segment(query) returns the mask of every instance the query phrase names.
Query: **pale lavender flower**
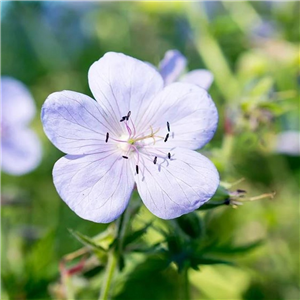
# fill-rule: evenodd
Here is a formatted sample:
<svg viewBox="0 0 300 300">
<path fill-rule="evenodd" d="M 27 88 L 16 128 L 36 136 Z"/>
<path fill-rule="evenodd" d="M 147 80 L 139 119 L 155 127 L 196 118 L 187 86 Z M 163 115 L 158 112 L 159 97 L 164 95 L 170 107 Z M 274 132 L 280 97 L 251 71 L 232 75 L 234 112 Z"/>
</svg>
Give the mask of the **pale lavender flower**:
<svg viewBox="0 0 300 300">
<path fill-rule="evenodd" d="M 31 171 L 37 167 L 40 162 L 42 153 L 40 141 L 37 136 L 28 126 L 32 120 L 36 112 L 36 110 L 32 96 L 26 87 L 19 81 L 10 77 L 5 77 L 1 77 L 1 103 L 2 109 L 1 132 L 1 140 L 2 160 L 1 167 L 4 172 L 14 175 L 22 175 Z"/>
<path fill-rule="evenodd" d="M 207 143 L 213 136 L 217 126 L 218 116 L 215 105 L 205 90 L 195 85 L 184 83 L 174 83 L 164 88 L 164 81 L 157 71 L 145 63 L 124 54 L 109 52 L 90 67 L 88 76 L 90 88 L 96 100 L 76 92 L 64 91 L 51 94 L 44 103 L 41 116 L 45 132 L 54 145 L 62 151 L 68 154 L 56 162 L 53 171 L 54 184 L 61 198 L 82 218 L 101 223 L 107 223 L 116 219 L 125 210 L 135 185 L 146 207 L 155 215 L 164 219 L 171 219 L 193 211 L 210 199 L 215 192 L 219 182 L 219 175 L 213 164 L 204 156 L 194 151 Z"/>
<path fill-rule="evenodd" d="M 163 60 L 159 63 L 159 71 L 165 82 L 165 86 L 176 81 L 185 82 L 195 84 L 207 90 L 209 89 L 213 81 L 213 75 L 210 71 L 203 69 L 199 69 L 191 71 L 181 76 L 186 68 L 187 62 L 186 58 L 177 50 L 170 50 L 165 53 Z"/>
<path fill-rule="evenodd" d="M 276 137 L 276 141 L 274 147 L 274 152 L 288 155 L 293 156 L 299 156 L 300 154 L 300 133 L 299 131 L 287 130 L 289 131 L 284 131 L 279 133 Z"/>
</svg>

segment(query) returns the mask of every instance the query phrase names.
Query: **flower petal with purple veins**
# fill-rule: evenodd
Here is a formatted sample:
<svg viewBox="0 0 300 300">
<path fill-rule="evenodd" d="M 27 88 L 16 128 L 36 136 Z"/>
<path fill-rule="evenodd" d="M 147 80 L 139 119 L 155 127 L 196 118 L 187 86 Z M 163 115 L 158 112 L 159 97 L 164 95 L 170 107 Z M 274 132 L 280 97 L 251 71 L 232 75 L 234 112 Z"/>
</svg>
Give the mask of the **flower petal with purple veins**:
<svg viewBox="0 0 300 300">
<path fill-rule="evenodd" d="M 137 127 L 139 132 L 151 126 L 155 129 L 160 127 L 160 131 L 156 134 L 159 136 L 165 136 L 167 133 L 167 122 L 169 123 L 170 129 L 169 138 L 166 144 L 163 139 L 158 139 L 155 146 L 164 148 L 181 147 L 191 149 L 199 149 L 209 142 L 213 136 L 217 128 L 218 120 L 218 115 L 217 110 L 212 100 L 207 91 L 195 85 L 177 82 L 168 86 L 154 98 L 150 106 L 144 109 L 144 113 L 140 116 L 140 122 Z"/>
<path fill-rule="evenodd" d="M 137 189 L 146 207 L 155 215 L 163 219 L 172 219 L 193 211 L 198 208 L 213 196 L 219 184 L 219 175 L 214 165 L 205 157 L 197 152 L 186 149 L 178 148 L 171 152 L 171 160 L 167 159 L 158 158 L 156 164 L 146 156 L 144 167 L 140 169 L 141 176 L 136 176 L 137 184 Z"/>
<path fill-rule="evenodd" d="M 95 98 L 109 117 L 111 122 L 118 123 L 123 116 L 133 109 L 135 110 L 135 114 L 132 114 L 133 122 L 140 114 L 140 109 L 141 105 L 149 105 L 152 99 L 159 91 L 163 89 L 163 81 L 160 75 L 156 70 L 145 63 L 133 58 L 120 53 L 108 52 L 101 59 L 97 61 L 90 67 L 88 76 L 90 88 Z"/>
<path fill-rule="evenodd" d="M 114 220 L 123 213 L 129 201 L 134 185 L 134 180 L 129 165 L 129 161 L 124 159 L 114 152 L 102 152 L 102 153 L 80 156 L 73 156 L 69 155 L 65 156 L 56 162 L 53 171 L 53 177 L 55 186 L 60 196 L 76 214 L 85 219 L 100 223 L 108 223 Z"/>
<path fill-rule="evenodd" d="M 68 91 L 64 91 L 51 94 L 44 103 L 41 116 L 45 132 L 50 140 L 57 148 L 66 153 L 75 155 L 95 153 L 110 149 L 111 145 L 105 142 L 107 132 L 118 133 L 122 130 L 119 123 L 114 123 L 109 120 L 110 117 L 106 114 L 97 102 L 88 96 L 79 93 Z"/>
</svg>

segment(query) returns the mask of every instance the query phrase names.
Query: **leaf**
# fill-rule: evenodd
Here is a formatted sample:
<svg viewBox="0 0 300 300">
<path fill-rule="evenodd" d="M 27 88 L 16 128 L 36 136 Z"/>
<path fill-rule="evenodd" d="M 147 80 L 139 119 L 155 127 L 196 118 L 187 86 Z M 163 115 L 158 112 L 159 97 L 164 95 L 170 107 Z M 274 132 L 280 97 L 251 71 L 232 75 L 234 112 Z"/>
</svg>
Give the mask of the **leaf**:
<svg viewBox="0 0 300 300">
<path fill-rule="evenodd" d="M 224 245 L 219 245 L 214 242 L 207 246 L 200 251 L 203 253 L 215 254 L 228 255 L 234 255 L 248 252 L 262 245 L 264 241 L 260 240 L 259 241 L 255 241 L 255 242 L 240 246 L 236 246 L 231 243 L 223 244 Z"/>
<path fill-rule="evenodd" d="M 106 253 L 107 252 L 104 248 L 97 244 L 95 242 L 92 238 L 86 236 L 76 231 L 69 229 L 70 233 L 80 242 L 84 245 L 89 247 L 93 249 L 94 250 Z"/>
<path fill-rule="evenodd" d="M 212 265 L 219 264 L 234 265 L 234 263 L 226 260 L 215 258 L 199 257 L 195 256 L 197 257 L 192 257 L 191 261 L 191 265 L 192 265 L 194 269 L 194 265 L 196 264 L 197 265 Z"/>
<path fill-rule="evenodd" d="M 125 284 L 119 289 L 119 293 L 112 298 L 115 300 L 130 300 L 134 299 L 153 300 L 163 300 L 168 299 L 179 300 L 179 294 L 178 273 L 173 269 L 175 268 L 168 267 L 168 261 L 164 255 L 152 255 L 147 257 L 145 261 L 140 262 L 126 277 L 123 282 Z"/>
<path fill-rule="evenodd" d="M 249 96 L 255 97 L 259 96 L 258 97 L 266 95 L 270 92 L 273 86 L 274 82 L 273 78 L 271 77 L 264 77 L 255 84 L 255 85 L 251 90 L 249 94 Z"/>
<path fill-rule="evenodd" d="M 217 201 L 219 202 L 215 201 L 214 203 L 214 201 L 210 201 L 206 203 L 197 209 L 201 211 L 206 210 L 212 209 L 216 208 L 220 206 L 229 205 L 229 198 L 223 201 Z"/>
<path fill-rule="evenodd" d="M 258 240 L 260 241 L 255 241 L 255 242 L 240 246 L 225 245 L 221 246 L 218 247 L 212 250 L 212 251 L 216 253 L 216 250 L 218 253 L 229 254 L 239 254 L 243 253 L 248 252 L 262 245 L 264 241 L 262 240 Z"/>
<path fill-rule="evenodd" d="M 203 228 L 203 224 L 200 217 L 197 213 L 193 212 L 190 213 L 182 216 L 176 219 L 175 219 L 181 230 L 188 236 L 192 238 L 198 238 L 202 236 L 203 234 L 204 229 Z"/>
<path fill-rule="evenodd" d="M 130 244 L 134 242 L 145 234 L 152 223 L 153 222 L 150 222 L 147 224 L 142 228 L 126 236 L 125 236 L 123 244 L 124 246 L 125 247 Z"/>
<path fill-rule="evenodd" d="M 207 202 L 203 205 L 198 208 L 198 210 L 206 210 L 215 208 L 221 206 L 230 204 L 229 203 L 229 198 L 230 196 L 228 190 L 224 187 L 220 185 L 219 186 L 216 192 L 212 198 Z"/>
</svg>

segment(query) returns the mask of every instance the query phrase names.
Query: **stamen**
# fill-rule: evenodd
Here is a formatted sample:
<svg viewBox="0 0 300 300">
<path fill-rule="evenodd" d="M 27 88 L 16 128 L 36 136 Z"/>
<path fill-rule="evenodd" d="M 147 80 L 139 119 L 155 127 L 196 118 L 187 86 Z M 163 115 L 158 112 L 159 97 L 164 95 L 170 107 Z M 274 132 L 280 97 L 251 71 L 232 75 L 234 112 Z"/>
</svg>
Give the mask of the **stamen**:
<svg viewBox="0 0 300 300">
<path fill-rule="evenodd" d="M 121 156 L 125 159 L 128 159 L 128 157 L 126 156 Z"/>
<path fill-rule="evenodd" d="M 130 120 L 133 127 L 133 136 L 136 136 L 136 129 L 132 120 L 133 119 Z"/>
<path fill-rule="evenodd" d="M 156 155 L 153 161 L 154 164 L 158 163 L 157 162 L 157 157 Z"/>
<path fill-rule="evenodd" d="M 129 111 L 126 117 L 127 121 L 128 121 L 131 114 L 131 111 Z"/>
<path fill-rule="evenodd" d="M 123 116 L 121 120 L 119 121 L 121 122 L 125 121 L 127 118 L 127 116 Z"/>
<path fill-rule="evenodd" d="M 167 133 L 166 138 L 165 136 L 164 142 L 168 142 L 167 141 L 169 137 L 169 133 Z"/>
<path fill-rule="evenodd" d="M 169 133 L 170 131 L 170 126 L 169 122 L 167 122 L 167 127 Z"/>
<path fill-rule="evenodd" d="M 139 168 L 137 164 L 136 167 L 136 173 L 139 174 Z"/>
<path fill-rule="evenodd" d="M 171 159 L 171 155 L 172 154 L 168 153 L 168 158 Z"/>
<path fill-rule="evenodd" d="M 105 142 L 107 143 L 109 138 L 109 133 L 107 131 L 106 138 Z"/>
</svg>

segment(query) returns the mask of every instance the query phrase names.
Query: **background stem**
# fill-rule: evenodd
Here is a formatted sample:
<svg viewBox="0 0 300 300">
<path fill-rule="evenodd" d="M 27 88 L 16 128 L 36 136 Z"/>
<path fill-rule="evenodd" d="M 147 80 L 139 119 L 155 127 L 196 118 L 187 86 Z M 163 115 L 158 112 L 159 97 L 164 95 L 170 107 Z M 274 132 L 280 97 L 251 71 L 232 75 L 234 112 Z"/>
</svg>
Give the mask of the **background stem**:
<svg viewBox="0 0 300 300">
<path fill-rule="evenodd" d="M 188 275 L 188 267 L 185 267 L 179 275 L 180 275 L 180 291 L 181 291 L 179 299 L 182 300 L 190 300 L 190 285 Z"/>
</svg>

